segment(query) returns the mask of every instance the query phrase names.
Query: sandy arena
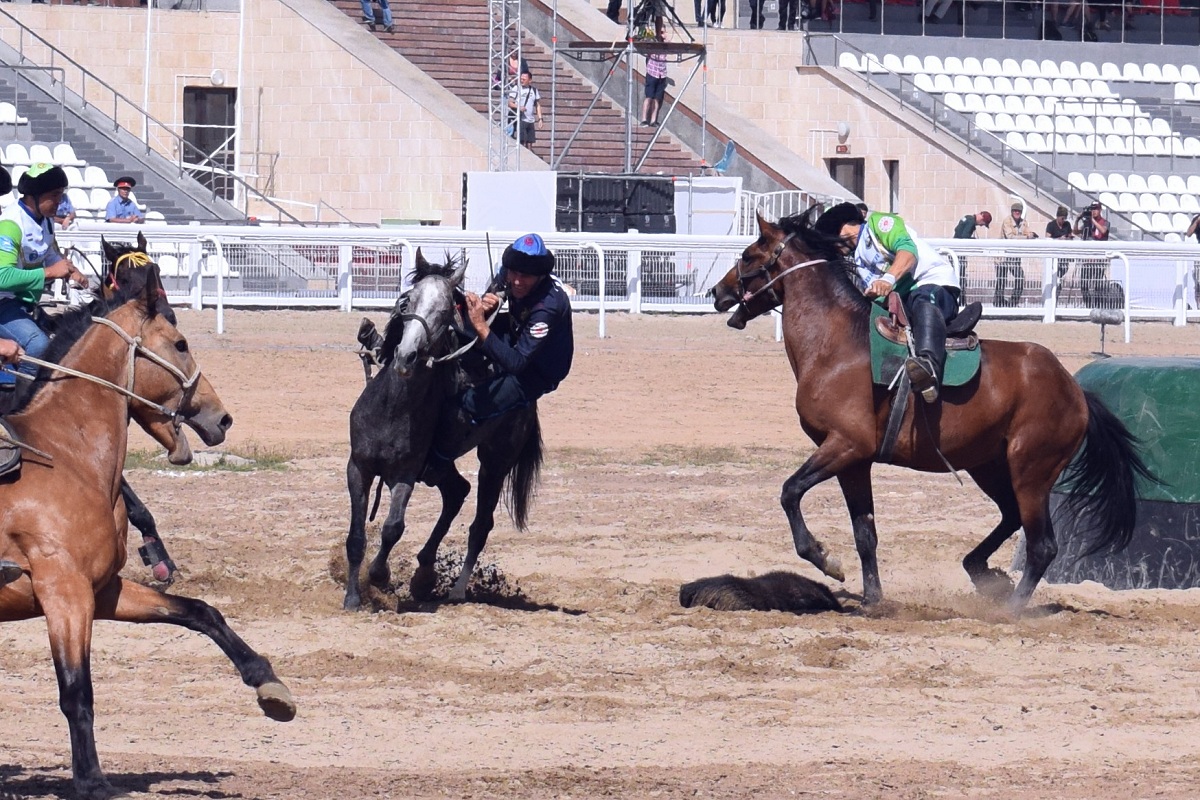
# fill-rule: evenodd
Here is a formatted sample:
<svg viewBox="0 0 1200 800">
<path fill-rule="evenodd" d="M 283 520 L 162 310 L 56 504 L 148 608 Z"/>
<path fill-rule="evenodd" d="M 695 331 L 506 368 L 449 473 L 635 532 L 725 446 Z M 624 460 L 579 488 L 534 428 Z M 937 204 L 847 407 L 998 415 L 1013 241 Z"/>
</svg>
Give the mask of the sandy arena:
<svg viewBox="0 0 1200 800">
<path fill-rule="evenodd" d="M 214 313 L 180 311 L 180 326 L 236 421 L 224 450 L 286 461 L 285 467 L 253 471 L 134 469 L 128 478 L 154 512 L 182 574 L 173 591 L 214 603 L 248 642 L 270 658 L 300 706 L 295 722 L 271 723 L 213 643 L 183 629 L 100 623 L 95 633 L 96 732 L 102 763 L 114 784 L 137 798 L 749 798 L 1195 798 L 1200 774 L 1200 592 L 1111 592 L 1097 585 L 1039 588 L 1027 617 L 1013 624 L 973 594 L 959 559 L 995 525 L 996 510 L 975 486 L 883 466 L 875 468 L 882 579 L 892 606 L 878 617 L 852 613 L 811 616 L 679 608 L 680 583 L 728 571 L 746 575 L 784 568 L 821 577 L 795 556 L 778 499 L 781 483 L 812 450 L 792 410 L 793 378 L 768 320 L 736 333 L 720 317 L 608 316 L 609 339 L 597 339 L 597 316 L 576 314 L 576 368 L 560 390 L 540 403 L 548 456 L 530 530 L 521 534 L 501 515 L 484 557 L 524 594 L 522 611 L 475 603 L 397 612 L 345 614 L 336 573 L 348 524 L 344 480 L 348 413 L 363 383 L 352 345 L 359 315 L 330 312 L 228 312 L 226 335 L 216 336 Z M 0 625 L 0 798 L 70 798 L 69 745 L 42 620 Z M 1074 372 L 1099 344 L 1099 329 L 1089 323 L 982 323 L 984 336 L 1042 341 Z M 804 506 L 811 526 L 847 567 L 849 593 L 862 588 L 849 522 L 835 481 L 811 492 Z M 1200 326 L 1136 325 L 1130 346 L 1110 330 L 1112 354 L 1200 355 Z M 435 492 L 419 488 L 392 563 L 395 579 L 405 580 L 435 515 Z M 443 548 L 462 552 L 468 516 L 463 514 Z M 133 553 L 125 573 L 144 580 L 149 574 Z M 149 453 L 152 443 L 139 433 L 131 448 Z M 378 545 L 378 521 L 368 528 L 370 554 Z M 1008 566 L 1011 544 L 992 563 Z"/>
</svg>

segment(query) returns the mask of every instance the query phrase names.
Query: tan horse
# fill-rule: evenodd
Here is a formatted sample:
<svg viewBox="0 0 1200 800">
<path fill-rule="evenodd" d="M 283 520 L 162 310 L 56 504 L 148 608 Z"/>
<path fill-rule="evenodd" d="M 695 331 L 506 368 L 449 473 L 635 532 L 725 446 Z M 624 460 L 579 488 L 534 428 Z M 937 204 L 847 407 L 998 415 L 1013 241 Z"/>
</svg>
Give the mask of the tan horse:
<svg viewBox="0 0 1200 800">
<path fill-rule="evenodd" d="M 23 389 L 19 410 L 7 419 L 23 441 L 52 459 L 26 451 L 19 478 L 0 483 L 0 556 L 22 565 L 23 576 L 0 588 L 0 622 L 45 616 L 60 690 L 60 707 L 69 724 L 74 784 L 79 797 L 108 798 L 115 794 L 100 768 L 93 730 L 93 693 L 90 669 L 91 632 L 94 619 L 178 625 L 208 635 L 232 661 L 246 684 L 257 689 L 259 705 L 268 717 L 286 722 L 295 716 L 295 704 L 269 664 L 230 629 L 219 612 L 202 601 L 166 594 L 122 579 L 118 574 L 126 560 L 127 519 L 119 491 L 131 416 L 166 449 L 171 463 L 189 463 L 192 453 L 179 425 L 186 422 L 209 445 L 221 443 L 232 420 L 191 356 L 186 339 L 157 310 L 159 283 L 155 275 L 135 299 L 119 293 L 107 317 L 92 317 L 85 309 L 66 314 L 46 357 L 64 369 L 44 367 L 32 389 Z M 72 373 L 94 376 L 100 384 Z"/>
</svg>

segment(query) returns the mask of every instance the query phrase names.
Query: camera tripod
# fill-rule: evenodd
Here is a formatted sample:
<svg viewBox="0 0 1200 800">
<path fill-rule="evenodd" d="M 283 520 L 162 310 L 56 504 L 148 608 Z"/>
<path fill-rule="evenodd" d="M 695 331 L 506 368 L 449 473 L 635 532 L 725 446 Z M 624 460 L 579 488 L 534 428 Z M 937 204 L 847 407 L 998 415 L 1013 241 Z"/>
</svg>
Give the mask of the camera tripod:
<svg viewBox="0 0 1200 800">
<path fill-rule="evenodd" d="M 681 32 L 690 43 L 695 40 L 677 14 L 673 6 L 666 0 L 640 0 L 633 7 L 630 17 L 634 30 L 639 31 L 649 30 L 649 38 L 653 38 L 655 29 L 655 20 L 660 17 L 669 24 L 674 31 Z"/>
</svg>

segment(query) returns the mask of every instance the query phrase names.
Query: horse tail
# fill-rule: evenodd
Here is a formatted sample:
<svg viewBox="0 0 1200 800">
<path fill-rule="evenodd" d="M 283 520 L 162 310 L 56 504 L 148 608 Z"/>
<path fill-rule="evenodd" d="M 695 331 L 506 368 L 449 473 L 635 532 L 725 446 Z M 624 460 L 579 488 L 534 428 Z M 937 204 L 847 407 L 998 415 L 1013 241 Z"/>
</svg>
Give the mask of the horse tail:
<svg viewBox="0 0 1200 800">
<path fill-rule="evenodd" d="M 531 501 L 539 479 L 543 456 L 543 443 L 536 405 L 534 405 L 530 430 L 523 444 L 516 463 L 507 477 L 505 492 L 505 500 L 513 522 L 520 531 L 526 528 Z"/>
<path fill-rule="evenodd" d="M 367 521 L 374 522 L 380 504 L 381 494 L 384 483 L 383 479 L 380 478 L 376 488 L 375 498 Z M 368 483 L 368 495 L 370 490 L 370 486 Z"/>
<path fill-rule="evenodd" d="M 1118 417 L 1113 414 L 1098 396 L 1085 390 L 1088 418 L 1086 436 L 1083 446 L 1063 475 L 1067 489 L 1066 507 L 1075 516 L 1086 511 L 1089 518 L 1099 523 L 1095 537 L 1081 558 L 1104 551 L 1120 552 L 1129 545 L 1136 522 L 1136 489 L 1138 479 L 1153 482 L 1159 482 L 1137 452 L 1138 440 Z"/>
</svg>

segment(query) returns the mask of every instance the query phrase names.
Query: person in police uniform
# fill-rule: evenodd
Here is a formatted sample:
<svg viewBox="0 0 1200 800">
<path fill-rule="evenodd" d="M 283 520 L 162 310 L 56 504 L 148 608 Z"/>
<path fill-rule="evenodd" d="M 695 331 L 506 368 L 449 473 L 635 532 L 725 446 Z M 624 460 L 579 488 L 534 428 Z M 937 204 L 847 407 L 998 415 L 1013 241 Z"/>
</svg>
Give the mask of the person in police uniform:
<svg viewBox="0 0 1200 800">
<path fill-rule="evenodd" d="M 506 323 L 489 324 L 488 317 L 500 304 L 500 296 L 489 292 L 481 296 L 466 292 L 466 308 L 469 320 L 479 337 L 479 349 L 496 367 L 496 375 L 485 382 L 468 388 L 458 396 L 449 416 L 465 414 L 470 424 L 475 425 L 535 402 L 538 398 L 555 390 L 570 371 L 573 357 L 573 334 L 570 302 L 565 290 L 552 274 L 555 259 L 539 235 L 531 233 L 519 238 L 506 248 L 502 257 L 502 280 L 507 286 L 509 312 Z M 434 440 L 422 480 L 432 486 L 442 477 L 459 454 L 462 426 L 443 422 Z"/>
</svg>

